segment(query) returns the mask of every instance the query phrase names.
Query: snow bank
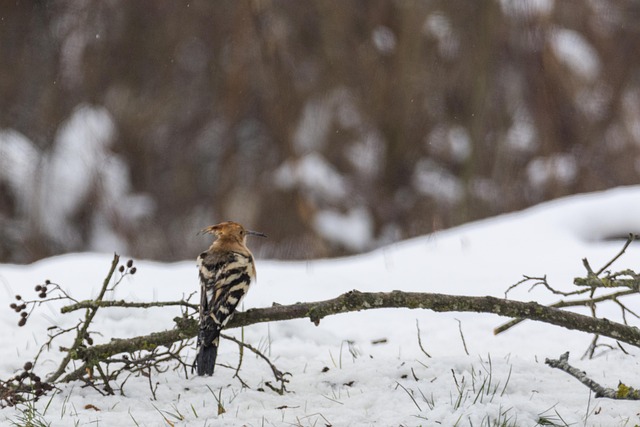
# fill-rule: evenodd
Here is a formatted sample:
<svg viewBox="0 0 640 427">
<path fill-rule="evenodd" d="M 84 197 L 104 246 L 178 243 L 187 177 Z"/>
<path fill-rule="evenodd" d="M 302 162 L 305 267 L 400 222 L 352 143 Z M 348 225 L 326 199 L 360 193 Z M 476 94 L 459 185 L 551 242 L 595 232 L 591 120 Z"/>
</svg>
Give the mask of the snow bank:
<svg viewBox="0 0 640 427">
<path fill-rule="evenodd" d="M 262 362 L 246 354 L 241 374 L 252 389 L 242 389 L 230 370 L 219 366 L 214 377 L 185 379 L 179 370 L 155 375 L 158 401 L 152 401 L 147 378 L 130 378 L 125 386 L 125 396 L 103 397 L 76 384 L 64 386 L 53 399 L 44 417 L 54 426 L 94 423 L 105 425 L 165 425 L 164 416 L 176 425 L 435 425 L 471 426 L 494 421 L 510 421 L 505 425 L 535 425 L 542 417 L 559 425 L 618 426 L 640 423 L 636 403 L 595 399 L 579 382 L 543 364 L 545 357 L 556 358 L 565 351 L 571 351 L 571 362 L 608 386 L 615 387 L 620 381 L 639 387 L 638 350 L 627 346 L 628 356 L 619 351 L 604 351 L 594 360 L 579 360 L 591 339 L 589 335 L 527 321 L 506 333 L 494 337 L 491 330 L 505 320 L 497 316 L 462 313 L 437 314 L 426 311 L 397 309 L 345 314 L 324 319 L 317 327 L 304 319 L 245 327 L 243 339 L 267 352 L 280 369 L 291 372 L 290 393 L 280 396 L 270 391 L 259 391 L 272 375 Z M 626 187 L 600 193 L 575 196 L 385 247 L 364 255 L 341 259 L 300 262 L 257 261 L 259 282 L 245 300 L 245 308 L 332 298 L 347 290 L 376 291 L 404 290 L 457 294 L 503 296 L 505 289 L 524 275 L 546 275 L 553 286 L 569 291 L 573 277 L 584 274 L 581 258 L 587 257 L 595 268 L 603 264 L 621 248 L 622 242 L 609 239 L 640 231 L 640 187 Z M 78 299 L 93 296 L 109 266 L 111 255 L 69 254 L 26 266 L 0 265 L 0 282 L 8 305 L 16 292 L 33 298 L 33 286 L 48 279 L 61 284 Z M 114 297 L 137 301 L 177 299 L 198 289 L 194 260 L 171 264 L 137 261 L 138 273 L 124 282 Z M 42 331 L 51 324 L 72 325 L 78 317 L 60 315 L 53 304 L 41 307 L 24 328 L 16 328 L 17 315 L 8 309 L 0 311 L 5 332 L 0 339 L 0 371 L 5 377 L 17 371 L 44 341 Z M 165 308 L 145 310 L 101 310 L 96 320 L 97 341 L 107 341 L 112 337 L 128 337 L 170 327 L 178 309 Z M 509 298 L 553 302 L 558 299 L 539 288 L 529 293 L 526 288 L 515 290 Z M 218 362 L 235 366 L 238 358 L 237 345 L 222 341 Z M 635 243 L 613 269 L 637 268 L 640 249 Z M 38 369 L 52 370 L 60 356 L 54 349 Z M 606 305 L 599 314 L 619 321 L 619 309 Z M 212 392 L 220 393 L 226 413 L 219 415 Z M 13 409 L 0 411 L 2 426 L 16 415 Z M 424 346 L 432 357 L 428 359 L 418 347 L 416 323 Z M 480 391 L 482 383 L 491 377 L 493 391 Z M 83 409 L 90 403 L 102 410 Z M 465 354 L 461 331 L 470 355 Z M 47 402 L 37 405 L 42 411 Z M 228 332 L 240 336 L 237 329 Z"/>
</svg>

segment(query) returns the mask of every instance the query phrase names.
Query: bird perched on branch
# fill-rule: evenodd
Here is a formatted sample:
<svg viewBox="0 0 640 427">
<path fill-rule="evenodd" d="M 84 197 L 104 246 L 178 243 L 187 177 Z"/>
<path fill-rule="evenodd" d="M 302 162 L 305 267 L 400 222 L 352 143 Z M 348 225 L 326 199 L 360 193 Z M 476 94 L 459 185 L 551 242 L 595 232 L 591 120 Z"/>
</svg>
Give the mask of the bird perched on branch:
<svg viewBox="0 0 640 427">
<path fill-rule="evenodd" d="M 239 223 L 228 221 L 204 228 L 201 232 L 213 234 L 216 238 L 208 250 L 200 254 L 197 259 L 201 289 L 201 295 L 199 317 L 199 330 L 195 365 L 198 375 L 209 375 L 213 374 L 218 349 L 220 332 L 231 318 L 252 284 L 256 279 L 256 273 L 253 256 L 246 245 L 246 237 L 250 235 L 266 237 L 263 233 L 247 230 Z"/>
</svg>

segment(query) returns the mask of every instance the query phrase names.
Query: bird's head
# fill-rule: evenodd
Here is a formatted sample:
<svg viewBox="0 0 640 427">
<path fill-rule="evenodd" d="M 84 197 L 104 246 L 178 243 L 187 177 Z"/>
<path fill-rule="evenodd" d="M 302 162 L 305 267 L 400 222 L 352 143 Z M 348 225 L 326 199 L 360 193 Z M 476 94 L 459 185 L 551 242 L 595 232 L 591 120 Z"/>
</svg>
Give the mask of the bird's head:
<svg viewBox="0 0 640 427">
<path fill-rule="evenodd" d="M 231 221 L 227 221 L 218 224 L 209 226 L 201 230 L 199 234 L 213 234 L 218 240 L 234 240 L 243 244 L 246 242 L 246 237 L 252 235 L 263 237 L 268 237 L 264 234 L 256 231 L 246 230 L 241 224 Z"/>
</svg>

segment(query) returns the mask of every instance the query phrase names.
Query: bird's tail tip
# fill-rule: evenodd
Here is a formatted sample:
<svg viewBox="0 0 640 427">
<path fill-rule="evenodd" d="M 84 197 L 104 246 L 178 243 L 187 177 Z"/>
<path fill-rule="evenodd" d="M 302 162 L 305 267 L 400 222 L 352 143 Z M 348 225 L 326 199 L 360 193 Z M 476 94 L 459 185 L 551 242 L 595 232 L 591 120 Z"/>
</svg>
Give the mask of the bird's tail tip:
<svg viewBox="0 0 640 427">
<path fill-rule="evenodd" d="M 214 371 L 217 354 L 217 346 L 210 346 L 208 347 L 201 347 L 196 357 L 194 365 L 198 376 L 212 375 Z"/>
<path fill-rule="evenodd" d="M 199 340 L 196 358 L 193 365 L 196 371 L 198 376 L 212 375 L 214 371 L 217 354 L 219 340 L 219 336 L 211 340 L 211 337 L 203 335 Z M 204 345 L 201 343 L 211 343 L 208 345 Z"/>
</svg>

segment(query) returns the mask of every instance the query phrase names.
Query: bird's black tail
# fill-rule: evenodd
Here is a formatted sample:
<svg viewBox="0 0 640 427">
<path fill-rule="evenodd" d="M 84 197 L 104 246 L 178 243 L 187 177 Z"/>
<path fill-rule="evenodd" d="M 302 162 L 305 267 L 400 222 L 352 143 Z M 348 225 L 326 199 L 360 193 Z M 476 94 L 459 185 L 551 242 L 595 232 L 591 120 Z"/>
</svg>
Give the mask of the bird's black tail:
<svg viewBox="0 0 640 427">
<path fill-rule="evenodd" d="M 199 376 L 208 375 L 213 375 L 216 360 L 219 341 L 219 335 L 220 331 L 216 328 L 210 328 L 208 329 L 200 329 L 198 337 L 197 353 L 194 365 Z"/>
</svg>

